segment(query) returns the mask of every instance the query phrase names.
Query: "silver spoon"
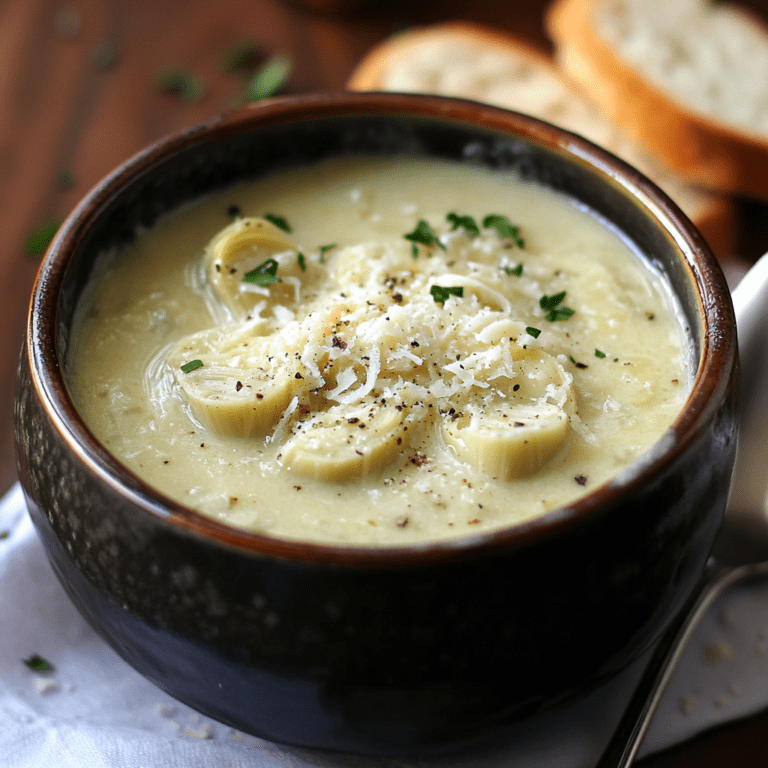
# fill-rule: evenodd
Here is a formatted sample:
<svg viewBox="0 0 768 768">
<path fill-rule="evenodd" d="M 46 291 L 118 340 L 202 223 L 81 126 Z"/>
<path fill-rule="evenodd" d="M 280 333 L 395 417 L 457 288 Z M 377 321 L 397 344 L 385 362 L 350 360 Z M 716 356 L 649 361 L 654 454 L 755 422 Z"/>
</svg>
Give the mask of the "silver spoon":
<svg viewBox="0 0 768 768">
<path fill-rule="evenodd" d="M 658 705 L 688 642 L 696 627 L 718 597 L 735 583 L 768 577 L 768 514 L 766 510 L 766 495 L 768 491 L 768 448 L 765 444 L 768 431 L 768 294 L 768 253 L 752 267 L 732 293 L 737 322 L 741 366 L 742 410 L 737 458 L 725 519 L 705 574 L 689 603 L 659 641 L 620 721 L 596 768 L 627 768 L 635 757 Z"/>
</svg>

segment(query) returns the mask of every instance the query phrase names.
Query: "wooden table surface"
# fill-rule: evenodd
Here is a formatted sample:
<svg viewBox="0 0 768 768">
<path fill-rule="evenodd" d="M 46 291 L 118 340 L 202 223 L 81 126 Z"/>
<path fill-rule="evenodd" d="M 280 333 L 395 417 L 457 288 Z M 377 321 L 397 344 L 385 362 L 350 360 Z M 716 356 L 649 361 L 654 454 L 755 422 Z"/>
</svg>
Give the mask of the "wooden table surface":
<svg viewBox="0 0 768 768">
<path fill-rule="evenodd" d="M 222 70 L 222 57 L 243 39 L 258 42 L 268 54 L 286 54 L 293 63 L 286 93 L 342 90 L 356 62 L 374 43 L 407 26 L 457 19 L 483 22 L 523 37 L 546 51 L 550 48 L 541 23 L 547 0 L 470 3 L 455 0 L 363 3 L 352 0 L 308 0 L 304 3 L 267 0 L 0 0 L 0 210 L 2 217 L 0 255 L 0 493 L 15 481 L 12 432 L 15 374 L 30 292 L 40 259 L 24 255 L 26 235 L 51 219 L 62 219 L 100 178 L 141 148 L 164 135 L 223 112 L 241 93 L 243 80 Z M 695 742 L 641 761 L 646 768 L 678 768 L 682 766 L 745 768 L 768 767 L 768 718 L 767 714 L 698 738 Z M 742 237 L 736 258 L 752 262 L 768 245 L 768 215 L 762 205 L 739 203 Z M 155 76 L 168 68 L 183 68 L 198 77 L 205 92 L 201 99 L 185 99 L 158 91 Z M 749 4 L 768 19 L 768 0 L 752 0 Z"/>
</svg>

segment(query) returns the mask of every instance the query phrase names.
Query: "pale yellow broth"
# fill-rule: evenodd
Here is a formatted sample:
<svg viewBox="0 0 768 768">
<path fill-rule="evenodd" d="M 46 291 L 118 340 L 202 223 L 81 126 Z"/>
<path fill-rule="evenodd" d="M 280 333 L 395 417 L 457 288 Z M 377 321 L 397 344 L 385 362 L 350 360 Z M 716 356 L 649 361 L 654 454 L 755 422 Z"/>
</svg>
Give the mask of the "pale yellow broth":
<svg viewBox="0 0 768 768">
<path fill-rule="evenodd" d="M 521 523 L 570 502 L 612 478 L 661 438 L 683 405 L 691 382 L 689 344 L 666 283 L 612 230 L 568 200 L 502 173 L 432 160 L 367 158 L 338 160 L 238 187 L 167 216 L 124 252 L 106 259 L 80 304 L 66 373 L 73 398 L 87 425 L 110 452 L 152 486 L 176 500 L 218 520 L 274 536 L 322 542 L 393 545 L 465 536 Z M 314 479 L 285 467 L 281 452 L 286 424 L 257 437 L 234 437 L 204 428 L 192 413 L 179 386 L 180 372 L 168 364 L 168 350 L 189 334 L 219 325 L 237 325 L 212 293 L 202 266 L 205 244 L 232 221 L 232 205 L 245 217 L 276 213 L 290 222 L 290 236 L 308 268 L 298 271 L 302 300 L 290 308 L 294 317 L 327 286 L 326 276 L 338 270 L 360 284 L 375 271 L 377 253 L 396 253 L 402 265 L 418 262 L 418 269 L 466 274 L 479 270 L 511 302 L 514 322 L 541 331 L 538 339 L 526 334 L 516 342 L 543 351 L 558 363 L 572 393 L 566 438 L 556 454 L 532 475 L 499 480 L 463 461 L 438 428 L 446 403 L 425 404 L 412 425 L 408 445 L 394 461 L 361 478 L 340 482 Z M 485 227 L 477 238 L 445 221 L 448 212 L 470 215 L 479 222 L 489 213 L 503 214 L 519 227 L 523 248 Z M 421 219 L 427 220 L 448 248 L 419 246 L 416 259 L 405 237 Z M 549 323 L 537 299 L 567 291 L 561 305 L 575 310 L 569 318 Z M 452 297 L 442 305 L 432 302 L 435 312 L 463 311 L 471 297 Z M 479 315 L 484 300 L 473 295 Z"/>
</svg>

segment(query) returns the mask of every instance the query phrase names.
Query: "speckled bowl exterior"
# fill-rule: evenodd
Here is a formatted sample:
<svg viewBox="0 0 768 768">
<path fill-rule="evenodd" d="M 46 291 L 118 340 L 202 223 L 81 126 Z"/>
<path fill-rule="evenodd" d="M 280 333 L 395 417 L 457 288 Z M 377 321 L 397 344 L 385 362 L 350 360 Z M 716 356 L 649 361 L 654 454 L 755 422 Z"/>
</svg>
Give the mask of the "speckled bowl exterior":
<svg viewBox="0 0 768 768">
<path fill-rule="evenodd" d="M 392 94 L 341 94 L 275 100 L 248 107 L 160 142 L 130 160 L 95 188 L 69 218 L 48 251 L 35 287 L 19 374 L 16 425 L 19 472 L 29 509 L 58 577 L 79 610 L 128 663 L 163 689 L 206 715 L 255 735 L 296 745 L 379 755 L 428 754 L 501 735 L 516 721 L 586 691 L 617 672 L 649 647 L 689 596 L 704 567 L 724 511 L 734 456 L 736 431 L 736 328 L 726 283 L 707 246 L 672 202 L 634 170 L 580 138 L 525 116 L 464 101 Z M 74 409 L 63 378 L 73 310 L 100 254 L 131 242 L 137 229 L 186 201 L 244 179 L 332 155 L 361 152 L 437 156 L 509 170 L 576 198 L 624 232 L 665 275 L 683 307 L 698 372 L 684 411 L 657 445 L 621 476 L 573 504 L 524 525 L 447 543 L 391 548 L 344 547 L 278 540 L 228 527 L 167 499 L 120 465 L 92 436 Z"/>
</svg>

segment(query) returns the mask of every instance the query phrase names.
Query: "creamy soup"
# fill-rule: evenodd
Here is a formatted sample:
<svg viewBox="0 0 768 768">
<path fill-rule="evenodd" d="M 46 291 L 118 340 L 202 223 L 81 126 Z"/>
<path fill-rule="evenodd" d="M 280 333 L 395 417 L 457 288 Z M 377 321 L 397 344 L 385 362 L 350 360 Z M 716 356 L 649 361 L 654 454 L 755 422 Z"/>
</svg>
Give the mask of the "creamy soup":
<svg viewBox="0 0 768 768">
<path fill-rule="evenodd" d="M 226 523 L 281 537 L 336 543 L 397 544 L 456 537 L 520 523 L 571 501 L 609 480 L 661 437 L 680 410 L 689 390 L 690 364 L 687 340 L 665 282 L 610 228 L 568 200 L 499 172 L 431 160 L 358 158 L 333 161 L 237 187 L 166 217 L 124 252 L 106 260 L 81 303 L 66 373 L 73 397 L 88 426 L 109 451 L 150 484 L 180 502 Z"/>
</svg>

